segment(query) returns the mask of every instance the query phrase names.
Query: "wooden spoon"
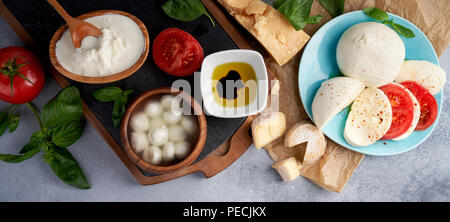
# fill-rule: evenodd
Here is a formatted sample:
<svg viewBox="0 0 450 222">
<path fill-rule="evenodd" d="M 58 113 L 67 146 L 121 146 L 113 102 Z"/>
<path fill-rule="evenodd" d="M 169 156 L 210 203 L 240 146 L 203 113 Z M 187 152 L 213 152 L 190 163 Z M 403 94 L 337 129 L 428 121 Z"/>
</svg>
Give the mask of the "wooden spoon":
<svg viewBox="0 0 450 222">
<path fill-rule="evenodd" d="M 47 0 L 48 3 L 53 6 L 53 7 L 63 18 L 67 23 L 70 31 L 71 32 L 71 36 L 74 47 L 75 48 L 80 48 L 81 46 L 82 40 L 87 36 L 93 36 L 97 38 L 102 34 L 101 30 L 89 23 L 74 18 L 67 13 L 64 9 L 57 1 L 58 0 Z"/>
</svg>

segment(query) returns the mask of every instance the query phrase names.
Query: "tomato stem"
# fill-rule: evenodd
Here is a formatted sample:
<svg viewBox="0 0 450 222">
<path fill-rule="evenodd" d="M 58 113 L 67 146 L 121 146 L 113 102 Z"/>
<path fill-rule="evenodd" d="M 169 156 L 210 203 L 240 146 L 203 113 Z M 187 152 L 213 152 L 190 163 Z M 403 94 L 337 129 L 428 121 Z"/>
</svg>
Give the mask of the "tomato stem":
<svg viewBox="0 0 450 222">
<path fill-rule="evenodd" d="M 27 102 L 26 104 L 30 109 L 33 113 L 37 119 L 39 123 L 40 128 L 42 131 L 44 127 L 43 126 L 42 121 L 39 115 L 37 109 L 33 106 L 34 105 L 30 103 L 32 102 Z"/>
</svg>

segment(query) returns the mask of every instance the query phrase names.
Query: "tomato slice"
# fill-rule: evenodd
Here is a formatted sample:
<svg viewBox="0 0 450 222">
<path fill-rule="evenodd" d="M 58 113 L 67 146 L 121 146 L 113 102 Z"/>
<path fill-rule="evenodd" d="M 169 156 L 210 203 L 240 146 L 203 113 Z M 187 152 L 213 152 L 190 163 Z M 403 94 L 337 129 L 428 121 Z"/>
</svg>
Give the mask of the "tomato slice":
<svg viewBox="0 0 450 222">
<path fill-rule="evenodd" d="M 420 109 L 421 113 L 419 121 L 415 130 L 418 131 L 422 131 L 428 128 L 433 124 L 437 117 L 438 111 L 438 106 L 436 100 L 432 94 L 425 88 L 419 84 L 413 81 L 407 81 L 400 84 L 404 86 L 404 87 L 411 91 L 411 92 L 417 99 L 420 105 Z"/>
<path fill-rule="evenodd" d="M 160 33 L 155 39 L 153 45 L 153 58 L 157 66 L 166 73 L 177 76 L 184 76 L 191 75 L 200 68 L 204 57 L 203 49 L 196 39 L 188 33 L 182 30 L 175 28 L 168 28 Z"/>
<path fill-rule="evenodd" d="M 380 140 L 388 140 L 396 138 L 404 134 L 408 130 L 411 125 L 413 121 L 414 113 L 414 104 L 411 98 L 406 90 L 402 86 L 393 84 L 392 83 L 378 88 L 385 93 L 389 100 L 392 108 L 392 121 L 391 126 L 387 133 Z"/>
</svg>

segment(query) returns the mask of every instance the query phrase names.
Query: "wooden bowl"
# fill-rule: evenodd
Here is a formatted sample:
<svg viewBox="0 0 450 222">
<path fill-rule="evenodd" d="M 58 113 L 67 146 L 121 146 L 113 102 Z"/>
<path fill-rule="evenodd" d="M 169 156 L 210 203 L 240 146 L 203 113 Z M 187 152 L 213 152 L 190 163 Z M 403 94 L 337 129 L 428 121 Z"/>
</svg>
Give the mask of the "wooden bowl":
<svg viewBox="0 0 450 222">
<path fill-rule="evenodd" d="M 134 65 L 123 71 L 118 73 L 106 76 L 97 77 L 93 77 L 83 76 L 79 74 L 73 73 L 65 69 L 59 62 L 56 56 L 56 44 L 59 40 L 67 28 L 67 24 L 60 27 L 55 33 L 52 38 L 50 43 L 49 50 L 50 59 L 52 64 L 60 73 L 66 77 L 75 81 L 94 84 L 101 83 L 108 83 L 120 80 L 125 78 L 135 73 L 145 62 L 149 52 L 150 44 L 150 40 L 148 32 L 144 24 L 136 17 L 126 12 L 115 10 L 101 10 L 99 11 L 95 11 L 84 14 L 77 17 L 79 19 L 84 20 L 88 18 L 103 15 L 112 14 L 116 14 L 120 15 L 125 16 L 133 20 L 140 28 L 143 34 L 145 43 L 144 50 L 141 56 Z"/>
<path fill-rule="evenodd" d="M 147 171 L 160 174 L 169 173 L 189 165 L 198 157 L 202 150 L 206 140 L 207 134 L 207 125 L 204 113 L 201 107 L 196 100 L 186 93 L 177 89 L 169 87 L 160 87 L 162 88 L 153 89 L 146 92 L 141 95 L 130 104 L 122 120 L 120 131 L 121 140 L 126 152 L 133 162 L 141 168 Z M 154 165 L 147 162 L 138 155 L 131 146 L 129 139 L 129 119 L 136 109 L 139 109 L 143 104 L 152 99 L 167 94 L 178 95 L 185 101 L 190 102 L 191 107 L 197 118 L 198 122 L 198 129 L 197 142 L 189 155 L 184 159 L 172 165 Z"/>
</svg>

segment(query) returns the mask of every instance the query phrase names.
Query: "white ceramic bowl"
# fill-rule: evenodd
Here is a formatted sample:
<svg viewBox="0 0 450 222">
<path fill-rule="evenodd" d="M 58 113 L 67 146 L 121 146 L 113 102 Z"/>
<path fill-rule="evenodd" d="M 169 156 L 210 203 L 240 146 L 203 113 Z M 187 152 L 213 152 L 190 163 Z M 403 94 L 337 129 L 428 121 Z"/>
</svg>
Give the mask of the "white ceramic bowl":
<svg viewBox="0 0 450 222">
<path fill-rule="evenodd" d="M 262 55 L 256 51 L 250 50 L 242 50 L 230 50 L 218 52 L 210 55 L 204 58 L 201 70 L 200 80 L 201 92 L 206 113 L 213 116 L 224 118 L 235 118 L 253 115 L 262 111 L 267 106 L 268 92 L 268 79 L 267 70 Z M 250 64 L 253 68 L 255 72 L 257 80 L 257 90 L 256 97 L 249 105 L 238 107 L 223 107 L 216 103 L 212 89 L 212 75 L 215 68 L 219 65 L 231 62 L 244 62 Z"/>
</svg>

